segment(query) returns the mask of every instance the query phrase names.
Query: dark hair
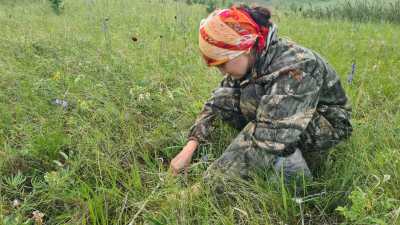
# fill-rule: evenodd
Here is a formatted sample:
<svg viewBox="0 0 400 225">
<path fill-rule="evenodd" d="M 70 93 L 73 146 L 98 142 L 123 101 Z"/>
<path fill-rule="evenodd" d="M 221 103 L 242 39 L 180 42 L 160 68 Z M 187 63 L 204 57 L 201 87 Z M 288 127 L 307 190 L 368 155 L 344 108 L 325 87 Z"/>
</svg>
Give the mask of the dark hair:
<svg viewBox="0 0 400 225">
<path fill-rule="evenodd" d="M 271 20 L 271 12 L 268 8 L 260 6 L 250 6 L 243 4 L 241 4 L 236 7 L 247 12 L 258 25 L 261 26 L 268 27 L 271 23 L 270 18 Z"/>
<path fill-rule="evenodd" d="M 235 6 L 239 9 L 246 11 L 259 26 L 264 27 L 268 27 L 273 23 L 270 21 L 271 17 L 271 10 L 265 7 L 259 6 L 251 6 L 251 7 L 245 4 L 241 4 L 237 6 Z M 260 52 L 256 51 L 256 47 L 261 39 L 257 38 L 256 42 L 253 47 L 251 51 L 251 54 L 256 57 L 259 57 Z M 261 69 L 259 65 L 260 61 L 257 60 L 255 66 L 258 75 L 259 74 L 261 73 L 260 69 Z"/>
</svg>

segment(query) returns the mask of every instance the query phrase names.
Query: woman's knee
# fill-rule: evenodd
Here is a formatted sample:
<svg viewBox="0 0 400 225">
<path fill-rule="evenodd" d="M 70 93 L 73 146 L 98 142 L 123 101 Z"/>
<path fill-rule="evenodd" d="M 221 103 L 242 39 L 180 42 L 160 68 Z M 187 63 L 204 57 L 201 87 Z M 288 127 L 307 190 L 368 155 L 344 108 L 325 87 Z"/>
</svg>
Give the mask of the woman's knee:
<svg viewBox="0 0 400 225">
<path fill-rule="evenodd" d="M 308 166 L 306 161 L 303 156 L 300 150 L 301 149 L 296 149 L 295 152 L 285 157 L 277 157 L 273 167 L 275 171 L 278 175 L 283 174 L 286 179 L 290 179 L 294 177 L 307 177 L 311 178 L 312 176 L 311 172 Z"/>
</svg>

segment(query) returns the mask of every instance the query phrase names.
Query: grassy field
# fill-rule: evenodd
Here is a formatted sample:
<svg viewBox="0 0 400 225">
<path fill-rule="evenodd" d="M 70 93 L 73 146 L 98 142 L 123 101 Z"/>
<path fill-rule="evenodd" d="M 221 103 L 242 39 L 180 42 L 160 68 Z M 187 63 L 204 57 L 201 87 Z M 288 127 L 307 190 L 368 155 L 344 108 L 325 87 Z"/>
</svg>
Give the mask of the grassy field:
<svg viewBox="0 0 400 225">
<path fill-rule="evenodd" d="M 132 1 L 86 0 L 66 1 L 60 16 L 54 13 L 47 1 L 32 1 L 0 1 L 0 162 L 0 224 L 13 225 L 28 224 L 96 224 L 300 224 L 303 219 L 305 224 L 400 224 L 400 96 L 397 92 L 400 88 L 400 30 L 398 25 L 317 20 L 285 15 L 278 12 L 274 20 L 280 26 L 280 35 L 320 52 L 335 67 L 352 102 L 354 131 L 351 139 L 332 150 L 320 177 L 307 185 L 306 192 L 295 201 L 293 192 L 284 186 L 271 183 L 268 177 L 257 177 L 253 183 L 239 182 L 232 201 L 220 202 L 205 188 L 197 195 L 178 193 L 189 185 L 202 180 L 201 174 L 212 160 L 219 156 L 237 132 L 220 123 L 214 134 L 211 143 L 200 147 L 188 177 L 170 178 L 167 173 L 168 163 L 185 143 L 185 136 L 201 107 L 221 78 L 217 71 L 207 69 L 199 57 L 197 46 L 197 31 L 200 19 L 206 16 L 205 6 L 191 5 L 169 0 L 138 0 Z M 354 62 L 356 70 L 351 83 L 346 80 Z M 69 104 L 64 106 L 55 104 L 54 99 L 63 99 Z"/>
<path fill-rule="evenodd" d="M 388 22 L 400 24 L 400 0 L 341 0 L 337 1 L 331 1 L 311 3 L 307 5 L 301 4 L 292 4 L 289 8 L 293 11 L 306 17 L 310 17 L 318 19 L 324 19 L 326 18 L 335 20 L 340 19 L 345 19 L 357 22 Z"/>
</svg>

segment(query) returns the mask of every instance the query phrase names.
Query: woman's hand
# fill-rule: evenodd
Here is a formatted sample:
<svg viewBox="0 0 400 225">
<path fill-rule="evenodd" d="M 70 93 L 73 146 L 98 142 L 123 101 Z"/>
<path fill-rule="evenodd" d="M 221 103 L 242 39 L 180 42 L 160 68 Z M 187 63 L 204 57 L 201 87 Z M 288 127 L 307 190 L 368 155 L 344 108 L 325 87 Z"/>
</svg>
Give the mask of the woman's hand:
<svg viewBox="0 0 400 225">
<path fill-rule="evenodd" d="M 199 143 L 195 140 L 190 140 L 181 151 L 180 153 L 173 158 L 170 164 L 170 166 L 172 170 L 173 175 L 176 176 L 183 168 L 186 174 L 187 173 L 193 154 L 197 147 Z"/>
</svg>

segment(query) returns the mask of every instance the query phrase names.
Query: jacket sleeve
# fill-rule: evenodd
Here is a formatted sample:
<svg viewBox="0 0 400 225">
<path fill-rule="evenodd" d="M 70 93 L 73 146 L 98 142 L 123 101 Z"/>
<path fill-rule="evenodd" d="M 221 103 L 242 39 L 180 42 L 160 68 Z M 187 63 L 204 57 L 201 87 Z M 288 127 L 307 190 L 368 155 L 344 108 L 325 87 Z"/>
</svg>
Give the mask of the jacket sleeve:
<svg viewBox="0 0 400 225">
<path fill-rule="evenodd" d="M 218 118 L 231 122 L 232 125 L 238 127 L 242 127 L 245 125 L 242 119 L 239 107 L 240 101 L 240 89 L 237 83 L 229 78 L 230 77 L 225 77 L 221 82 L 219 87 L 213 90 L 211 97 L 205 103 L 202 110 L 189 130 L 188 136 L 187 136 L 189 140 L 194 139 L 202 143 L 206 142 L 209 138 L 209 134 L 213 129 L 214 121 Z"/>
<path fill-rule="evenodd" d="M 266 94 L 262 96 L 257 109 L 256 119 L 248 123 L 231 145 L 230 148 L 254 148 L 267 151 L 276 154 L 280 154 L 293 152 L 298 140 L 312 118 L 318 104 L 319 94 L 323 81 L 323 75 L 316 66 L 316 62 L 315 58 L 306 58 L 308 59 L 297 60 L 293 63 L 289 63 L 272 73 L 264 76 L 265 80 L 260 79 L 260 81 L 265 83 Z"/>
</svg>

